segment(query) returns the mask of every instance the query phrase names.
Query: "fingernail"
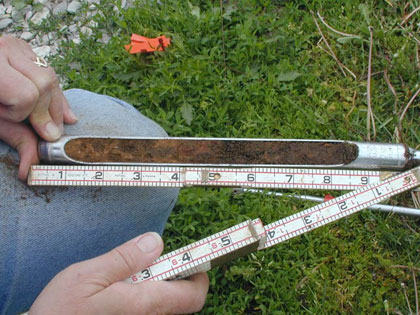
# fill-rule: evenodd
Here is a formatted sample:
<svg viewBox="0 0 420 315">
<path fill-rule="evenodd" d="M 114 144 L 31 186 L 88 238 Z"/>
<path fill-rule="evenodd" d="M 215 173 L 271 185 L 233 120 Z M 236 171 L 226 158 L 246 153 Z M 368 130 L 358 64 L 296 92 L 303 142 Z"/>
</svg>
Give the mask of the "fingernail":
<svg viewBox="0 0 420 315">
<path fill-rule="evenodd" d="M 72 112 L 73 111 L 69 109 L 69 112 L 68 112 L 71 119 L 75 121 L 79 120 L 78 119 L 76 115 Z"/>
<path fill-rule="evenodd" d="M 64 134 L 64 125 L 65 124 L 61 123 L 59 129 L 60 129 L 60 133 L 63 134 Z"/>
<path fill-rule="evenodd" d="M 49 137 L 55 140 L 59 139 L 61 137 L 61 133 L 59 128 L 55 123 L 50 121 L 46 124 L 45 129 Z"/>
<path fill-rule="evenodd" d="M 141 236 L 139 240 L 137 241 L 137 245 L 142 252 L 147 253 L 153 252 L 155 250 L 159 247 L 162 241 L 160 235 L 154 232 L 150 232 Z"/>
</svg>

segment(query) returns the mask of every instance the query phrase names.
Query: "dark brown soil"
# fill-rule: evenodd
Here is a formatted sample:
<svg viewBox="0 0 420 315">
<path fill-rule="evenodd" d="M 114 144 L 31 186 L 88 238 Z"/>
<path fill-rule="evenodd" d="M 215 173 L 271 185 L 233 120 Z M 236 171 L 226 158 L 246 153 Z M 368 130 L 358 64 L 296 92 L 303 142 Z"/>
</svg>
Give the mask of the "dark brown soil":
<svg viewBox="0 0 420 315">
<path fill-rule="evenodd" d="M 18 162 L 14 160 L 14 158 L 10 155 L 0 156 L 0 163 L 4 164 L 7 169 L 12 171 L 16 171 L 17 170 L 19 166 Z"/>
<path fill-rule="evenodd" d="M 69 157 L 80 162 L 145 163 L 197 164 L 217 164 L 286 165 L 335 165 L 346 164 L 357 158 L 358 150 L 356 145 L 344 142 L 339 143 L 324 141 L 317 142 L 285 141 L 257 141 L 235 140 L 197 140 L 165 139 L 123 139 L 101 138 L 78 138 L 69 141 L 65 146 L 65 151 Z"/>
</svg>

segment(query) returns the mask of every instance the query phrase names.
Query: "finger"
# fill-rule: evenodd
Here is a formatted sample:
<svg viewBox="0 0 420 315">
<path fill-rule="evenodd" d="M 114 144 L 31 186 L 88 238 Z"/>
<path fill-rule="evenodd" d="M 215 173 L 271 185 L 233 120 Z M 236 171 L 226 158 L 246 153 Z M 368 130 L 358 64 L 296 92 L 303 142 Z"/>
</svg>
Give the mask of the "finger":
<svg viewBox="0 0 420 315">
<path fill-rule="evenodd" d="M 20 158 L 20 162 L 18 174 L 18 178 L 23 181 L 27 179 L 28 173 L 31 165 L 39 163 L 39 160 L 37 150 L 37 137 L 30 128 L 22 123 L 15 123 L 0 119 L 0 139 L 18 151 Z"/>
<path fill-rule="evenodd" d="M 54 121 L 50 113 L 49 105 L 45 106 L 45 104 L 51 104 L 51 94 L 44 94 L 39 96 L 40 97 L 33 110 L 29 116 L 29 120 L 34 130 L 44 139 L 48 141 L 55 141 L 59 139 L 62 135 L 62 131 L 59 124 Z M 51 110 L 55 115 L 59 115 L 58 108 L 56 111 L 52 106 Z"/>
<path fill-rule="evenodd" d="M 30 80 L 12 67 L 4 55 L 0 54 L 0 69 L 2 69 L 2 75 L 0 75 L 0 86 L 1 90 L 0 97 L 0 118 L 15 122 L 23 121 L 30 113 L 38 100 L 39 96 L 38 90 L 31 80 Z"/>
<path fill-rule="evenodd" d="M 142 235 L 135 239 L 131 240 L 107 253 L 103 255 L 81 263 L 77 264 L 77 269 L 79 274 L 88 275 L 93 275 L 105 287 L 107 287 L 113 283 L 127 278 L 131 275 L 145 268 L 158 258 L 163 249 L 163 243 L 161 238 L 156 232 L 150 232 Z"/>
<path fill-rule="evenodd" d="M 205 302 L 209 284 L 208 276 L 204 272 L 190 277 L 188 280 L 166 281 L 148 281 L 135 285 L 123 282 L 114 283 L 114 284 L 97 295 L 93 296 L 95 304 L 103 305 L 105 309 L 121 313 L 134 314 L 172 314 L 197 312 L 202 309 Z"/>
<path fill-rule="evenodd" d="M 63 93 L 63 114 L 64 122 L 67 124 L 72 124 L 76 123 L 78 119 L 77 117 L 71 109 L 69 104 L 66 98 Z"/>
<path fill-rule="evenodd" d="M 58 86 L 52 91 L 52 98 L 50 108 L 50 112 L 51 116 L 55 122 L 59 125 L 61 130 L 63 122 L 67 124 L 73 124 L 77 122 L 77 118 L 75 114 L 71 110 L 69 104 L 60 87 Z"/>
<path fill-rule="evenodd" d="M 204 305 L 209 285 L 209 280 L 206 272 L 192 276 L 189 280 L 167 281 L 150 281 L 144 287 L 144 289 L 136 289 L 136 297 L 142 296 L 143 301 L 136 305 L 138 311 L 143 304 L 145 310 L 145 314 L 149 314 L 155 312 L 162 314 L 174 313 L 177 314 L 198 312 Z M 146 296 L 146 292 L 149 292 L 148 296 Z"/>
<path fill-rule="evenodd" d="M 51 90 L 40 93 L 39 99 L 29 117 L 31 124 L 36 132 L 44 139 L 50 141 L 54 141 L 60 138 L 63 131 L 64 131 L 63 122 L 63 112 L 61 99 L 57 98 L 57 89 L 59 89 L 57 77 L 54 77 L 55 82 L 50 84 L 52 85 Z"/>
<path fill-rule="evenodd" d="M 63 133 L 64 132 L 63 107 L 62 95 L 61 90 L 58 85 L 56 87 L 52 89 L 51 94 L 49 109 L 50 116 L 51 116 L 53 120 L 60 129 L 61 133 Z"/>
<path fill-rule="evenodd" d="M 36 59 L 36 55 L 31 51 L 20 49 L 18 45 L 13 47 L 8 59 L 11 66 L 30 80 L 31 80 L 38 90 L 39 96 L 38 100 L 34 107 L 30 116 L 30 121 L 37 133 L 46 140 L 51 141 L 57 140 L 61 135 L 61 131 L 59 127 L 62 122 L 62 117 L 60 113 L 62 104 L 56 97 L 53 97 L 55 89 L 59 88 L 58 80 L 53 69 L 51 67 L 45 68 L 39 67 L 32 61 Z M 50 113 L 50 106 L 52 112 L 59 123 L 57 124 Z M 27 57 L 32 55 L 32 60 Z"/>
<path fill-rule="evenodd" d="M 64 130 L 63 123 L 63 99 L 65 100 L 64 96 L 59 86 L 59 82 L 54 72 L 53 74 L 53 80 L 51 88 L 51 98 L 48 97 L 40 100 L 41 104 L 36 107 L 41 107 L 49 104 L 48 109 L 51 117 L 56 124 L 62 132 Z M 19 40 L 18 43 L 21 51 L 27 59 L 32 61 L 36 60 L 37 56 L 33 51 L 29 44 L 24 41 Z M 52 71 L 51 67 L 49 70 Z"/>
<path fill-rule="evenodd" d="M 16 45 L 21 52 L 29 59 L 33 60 L 34 56 L 36 59 L 36 55 L 35 53 L 32 49 L 30 45 L 26 41 L 13 37 L 16 42 Z"/>
</svg>

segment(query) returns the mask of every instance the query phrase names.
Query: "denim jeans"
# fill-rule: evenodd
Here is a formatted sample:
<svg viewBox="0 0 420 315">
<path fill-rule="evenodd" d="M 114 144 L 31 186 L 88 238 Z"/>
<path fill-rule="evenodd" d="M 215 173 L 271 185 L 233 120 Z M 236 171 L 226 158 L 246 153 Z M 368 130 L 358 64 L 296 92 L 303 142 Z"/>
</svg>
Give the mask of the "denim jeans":
<svg viewBox="0 0 420 315">
<path fill-rule="evenodd" d="M 14 150 L 0 141 L 0 314 L 15 314 L 27 310 L 46 284 L 61 270 L 73 263 L 91 258 L 104 253 L 138 235 L 148 231 L 162 232 L 167 219 L 177 199 L 179 189 L 160 188 L 110 187 L 30 187 L 17 179 L 18 156 Z M 65 134 L 72 135 L 122 136 L 167 136 L 164 130 L 154 122 L 140 114 L 134 107 L 120 100 L 82 90 L 75 89 L 64 92 L 72 108 L 80 120 L 74 125 L 65 125 Z"/>
</svg>

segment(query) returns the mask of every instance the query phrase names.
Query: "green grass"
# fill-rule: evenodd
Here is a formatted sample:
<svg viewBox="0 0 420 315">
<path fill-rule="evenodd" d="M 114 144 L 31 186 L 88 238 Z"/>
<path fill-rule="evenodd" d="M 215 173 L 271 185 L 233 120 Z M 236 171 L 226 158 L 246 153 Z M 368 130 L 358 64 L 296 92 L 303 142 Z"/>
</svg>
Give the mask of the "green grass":
<svg viewBox="0 0 420 315">
<path fill-rule="evenodd" d="M 372 105 L 376 126 L 376 141 L 396 142 L 395 132 L 402 110 L 419 87 L 419 69 L 416 58 L 416 42 L 408 35 L 419 33 L 419 13 L 412 16 L 404 26 L 400 25 L 405 16 L 420 5 L 420 1 L 403 2 L 394 0 L 382 1 L 337 0 L 321 1 L 271 1 L 244 0 L 240 1 L 223 1 L 223 16 L 219 1 L 162 1 L 162 5 L 151 1 L 139 2 L 135 8 L 114 14 L 110 5 L 102 7 L 105 18 L 99 15 L 94 18 L 100 27 L 114 35 L 108 44 L 99 43 L 102 31 L 96 30 L 91 38 L 83 37 L 80 45 L 62 42 L 62 55 L 53 61 L 58 73 L 67 79 L 66 88 L 77 87 L 121 98 L 133 104 L 140 112 L 160 123 L 171 136 L 299 138 L 357 140 L 367 140 L 367 106 L 366 95 L 369 43 L 369 24 L 373 27 L 372 85 Z M 420 267 L 420 220 L 365 211 L 264 251 L 247 256 L 210 272 L 210 290 L 203 313 L 369 313 L 408 313 L 409 309 L 400 283 L 405 282 L 411 307 L 415 309 L 415 293 L 411 270 L 391 267 L 397 265 Z M 175 249 L 250 218 L 261 217 L 266 224 L 313 205 L 289 199 L 250 195 L 232 196 L 230 189 L 191 188 L 183 190 L 165 231 L 166 251 Z M 147 55 L 130 56 L 123 48 L 132 33 L 153 36 L 165 35 L 173 40 L 168 51 Z M 329 30 L 317 19 L 324 34 L 339 60 L 356 75 L 356 79 L 348 74 L 344 76 L 335 60 L 319 47 L 320 34 L 310 13 L 319 11 L 329 25 L 343 32 L 354 34 L 360 38 L 345 38 Z M 402 141 L 413 148 L 419 144 L 420 132 L 418 100 L 410 106 L 402 122 Z M 41 33 L 66 22 L 61 20 L 51 20 L 40 28 Z M 396 92 L 396 98 L 383 77 L 385 69 Z M 411 198 L 407 195 L 397 199 L 400 204 L 411 205 Z"/>
</svg>

